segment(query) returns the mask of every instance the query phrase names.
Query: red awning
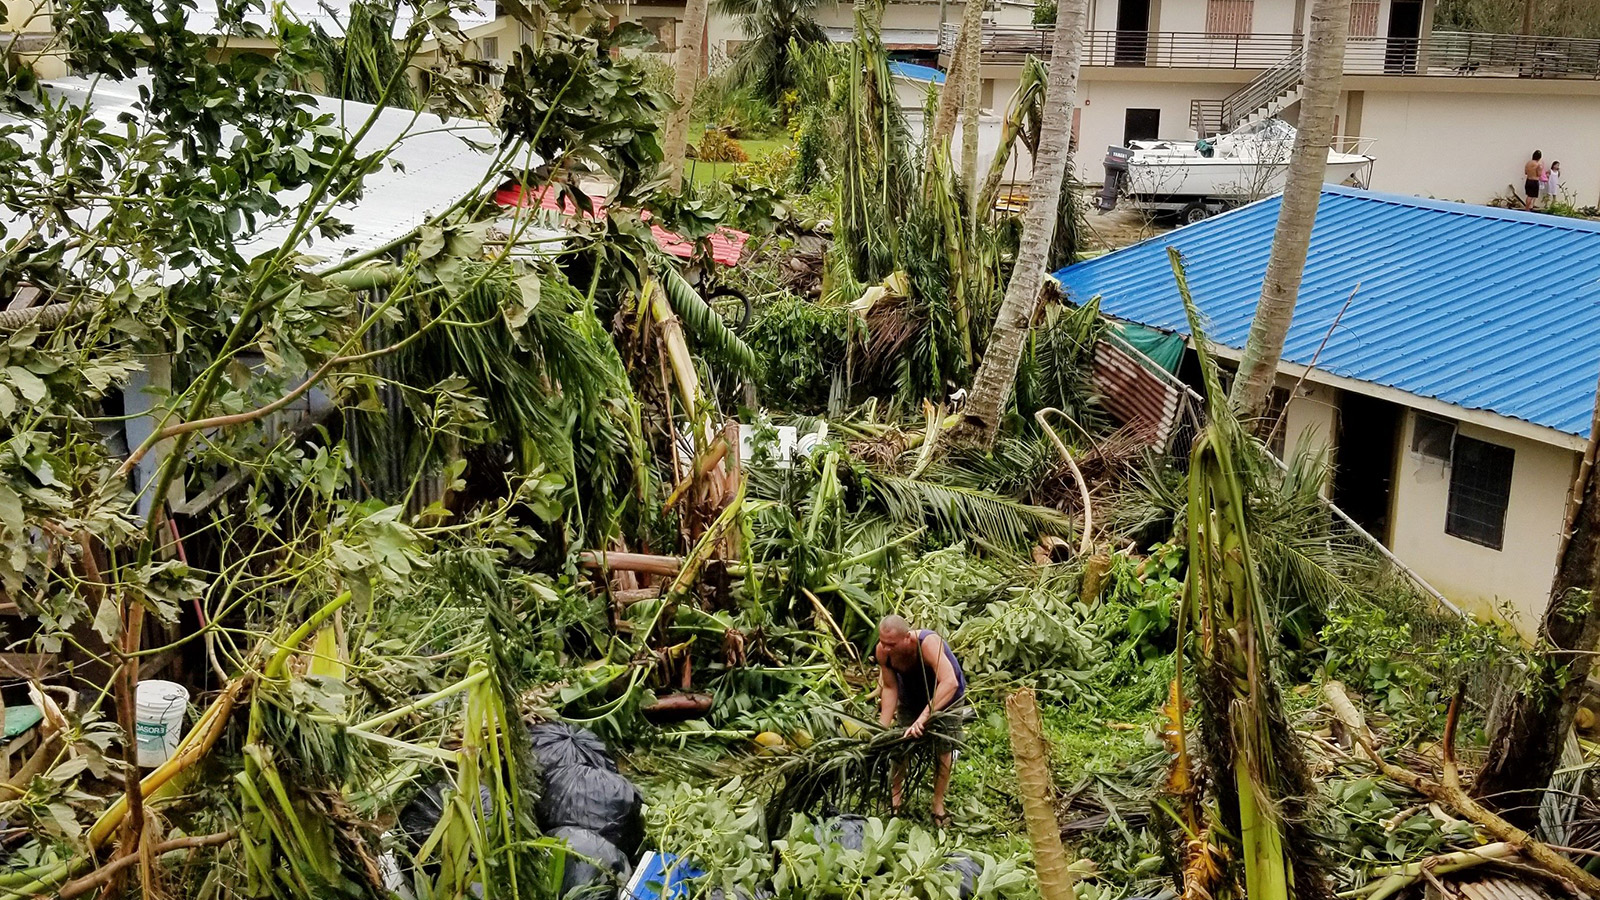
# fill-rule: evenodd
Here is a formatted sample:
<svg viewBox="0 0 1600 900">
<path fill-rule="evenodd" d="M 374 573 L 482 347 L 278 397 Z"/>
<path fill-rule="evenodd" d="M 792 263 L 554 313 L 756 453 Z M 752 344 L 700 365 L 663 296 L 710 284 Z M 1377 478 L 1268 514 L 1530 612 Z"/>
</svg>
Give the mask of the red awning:
<svg viewBox="0 0 1600 900">
<path fill-rule="evenodd" d="M 748 233 L 723 226 L 709 236 L 713 260 L 721 265 L 733 266 L 739 262 L 744 247 L 749 238 Z M 694 248 L 693 243 L 657 225 L 651 225 L 652 235 L 662 250 L 679 258 L 691 258 Z M 579 215 L 570 198 L 558 198 L 558 192 L 548 186 L 534 189 L 530 192 L 537 197 L 540 208 L 572 217 Z M 530 205 L 524 197 L 522 185 L 508 183 L 495 192 L 494 201 L 504 208 Z M 604 214 L 604 205 L 598 199 L 594 203 L 594 211 L 588 218 L 598 218 Z M 648 219 L 649 213 L 644 211 L 642 217 Z"/>
</svg>

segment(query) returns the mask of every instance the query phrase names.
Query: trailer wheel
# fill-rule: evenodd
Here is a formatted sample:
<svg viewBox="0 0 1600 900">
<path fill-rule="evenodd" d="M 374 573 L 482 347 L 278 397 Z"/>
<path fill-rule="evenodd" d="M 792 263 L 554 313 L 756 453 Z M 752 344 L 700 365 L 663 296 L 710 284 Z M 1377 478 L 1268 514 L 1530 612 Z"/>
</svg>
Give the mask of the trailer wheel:
<svg viewBox="0 0 1600 900">
<path fill-rule="evenodd" d="M 1209 217 L 1210 211 L 1203 202 L 1193 202 L 1183 208 L 1179 214 L 1179 220 L 1182 225 L 1191 225 L 1200 222 Z"/>
</svg>

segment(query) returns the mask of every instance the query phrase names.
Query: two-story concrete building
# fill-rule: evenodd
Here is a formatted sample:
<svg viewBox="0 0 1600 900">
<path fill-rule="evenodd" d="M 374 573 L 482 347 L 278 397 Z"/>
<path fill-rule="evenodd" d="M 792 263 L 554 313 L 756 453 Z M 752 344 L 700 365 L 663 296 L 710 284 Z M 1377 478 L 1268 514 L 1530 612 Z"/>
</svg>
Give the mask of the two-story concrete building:
<svg viewBox="0 0 1600 900">
<path fill-rule="evenodd" d="M 1535 148 L 1561 163 L 1570 198 L 1586 205 L 1600 201 L 1600 41 L 1554 37 L 1474 34 L 1433 30 L 1434 0 L 1354 0 L 1337 132 L 1349 144 L 1357 137 L 1373 140 L 1372 188 L 1398 193 L 1483 203 L 1521 180 L 1522 165 Z M 1091 12 L 1081 63 L 1075 173 L 1083 181 L 1100 182 L 1103 149 L 1137 139 L 1194 139 L 1274 114 L 1293 122 L 1298 112 L 1310 0 L 1090 0 Z M 1049 29 L 995 24 L 984 28 L 983 51 L 984 105 L 1000 108 L 1014 91 L 1026 56 L 1050 54 Z M 958 28 L 948 24 L 942 34 L 941 64 L 948 64 Z"/>
</svg>

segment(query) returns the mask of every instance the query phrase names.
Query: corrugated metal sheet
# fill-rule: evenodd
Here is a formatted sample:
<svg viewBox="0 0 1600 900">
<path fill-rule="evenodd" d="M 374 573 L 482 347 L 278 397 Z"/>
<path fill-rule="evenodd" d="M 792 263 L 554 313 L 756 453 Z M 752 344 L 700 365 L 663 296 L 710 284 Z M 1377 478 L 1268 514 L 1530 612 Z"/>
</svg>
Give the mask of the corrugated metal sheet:
<svg viewBox="0 0 1600 900">
<path fill-rule="evenodd" d="M 1130 354 L 1102 340 L 1096 345 L 1092 366 L 1092 379 L 1095 389 L 1102 395 L 1102 405 L 1124 425 L 1136 428 L 1144 439 L 1153 445 L 1164 444 L 1176 421 L 1181 395 L 1177 386 L 1156 376 Z"/>
<path fill-rule="evenodd" d="M 345 23 L 349 20 L 349 3 L 318 0 L 276 0 L 262 8 L 248 8 L 243 11 L 243 20 L 272 34 L 274 26 L 274 10 L 280 10 L 291 22 L 320 25 L 330 35 L 343 35 Z M 197 33 L 224 33 L 230 30 L 220 27 L 214 5 L 202 4 L 183 10 L 188 29 Z M 492 22 L 495 17 L 495 4 L 486 0 L 476 0 L 470 9 L 456 9 L 452 14 L 460 28 L 469 29 Z M 395 10 L 394 36 L 398 39 L 404 37 L 413 19 L 409 5 L 399 4 Z M 108 23 L 116 30 L 138 30 L 136 25 L 121 8 L 107 12 Z"/>
<path fill-rule="evenodd" d="M 1299 302 L 1283 355 L 1286 361 L 1309 365 L 1353 289 L 1361 287 L 1317 361 L 1317 369 L 1471 409 L 1485 410 L 1583 437 L 1588 434 L 1600 368 L 1600 223 L 1327 186 L 1321 197 Z M 1191 289 L 1215 342 L 1239 349 L 1244 345 L 1262 283 L 1280 202 L 1276 196 L 1056 272 L 1067 297 L 1080 302 L 1098 294 L 1106 314 L 1170 331 L 1189 330 L 1165 251 L 1170 245 L 1184 253 Z"/>
<path fill-rule="evenodd" d="M 350 232 L 335 238 L 307 237 L 299 251 L 332 262 L 350 254 L 374 249 L 396 240 L 458 200 L 493 188 L 500 173 L 490 171 L 497 163 L 499 134 L 486 123 L 465 119 L 442 119 L 434 114 L 393 108 L 382 110 L 357 147 L 363 155 L 393 147 L 382 166 L 365 177 L 360 197 L 339 205 L 333 216 L 350 227 Z M 70 77 L 50 81 L 44 86 L 55 98 L 89 108 L 104 122 L 116 122 L 119 115 L 139 116 L 140 88 L 148 85 L 147 76 L 117 82 Z M 353 137 L 375 109 L 369 104 L 312 96 L 319 111 L 333 118 L 332 126 Z M 246 257 L 276 248 L 290 232 L 289 222 L 271 222 L 240 243 Z M 283 200 L 289 207 L 310 194 L 309 187 L 284 193 Z M 539 160 L 529 153 L 512 162 L 532 168 Z M 0 124 L 28 124 L 25 119 L 0 114 Z M 17 224 L 0 222 L 0 235 Z"/>
<path fill-rule="evenodd" d="M 723 226 L 708 236 L 711 255 L 715 262 L 725 266 L 737 266 L 749 237 L 747 232 Z M 684 259 L 693 258 L 695 247 L 693 243 L 653 222 L 650 227 L 657 245 L 666 253 Z M 572 200 L 567 197 L 558 198 L 557 189 L 547 186 L 536 188 L 533 192 L 541 209 L 576 219 L 578 212 Z M 504 207 L 528 206 L 530 201 L 524 200 L 521 185 L 513 183 L 498 188 L 493 196 L 496 203 Z M 590 201 L 594 210 L 584 218 L 595 219 L 604 215 L 605 209 L 604 197 L 591 197 Z M 640 216 L 648 221 L 649 213 L 645 210 Z"/>
</svg>

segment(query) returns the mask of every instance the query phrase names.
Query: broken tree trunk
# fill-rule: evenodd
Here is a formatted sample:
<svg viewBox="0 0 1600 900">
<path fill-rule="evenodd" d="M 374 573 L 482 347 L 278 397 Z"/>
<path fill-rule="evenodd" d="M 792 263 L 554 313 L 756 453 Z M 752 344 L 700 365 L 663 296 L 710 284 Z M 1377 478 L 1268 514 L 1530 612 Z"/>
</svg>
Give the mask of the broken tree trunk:
<svg viewBox="0 0 1600 900">
<path fill-rule="evenodd" d="M 1006 705 L 1010 736 L 1029 838 L 1033 848 L 1041 900 L 1074 900 L 1073 877 L 1060 837 L 1060 826 L 1055 813 L 1054 788 L 1049 766 L 1047 746 L 1043 735 L 1034 690 L 1025 687 L 1007 698 Z"/>
<path fill-rule="evenodd" d="M 1454 735 L 1459 716 L 1460 695 L 1452 702 L 1442 743 L 1443 769 L 1441 778 L 1436 780 L 1388 762 L 1378 753 L 1372 733 L 1358 716 L 1350 716 L 1355 709 L 1337 681 L 1323 685 L 1331 709 L 1385 776 L 1412 789 L 1481 827 L 1496 839 L 1511 845 L 1528 859 L 1591 897 L 1600 897 L 1600 879 L 1505 818 L 1491 811 L 1470 797 L 1461 786 L 1454 750 Z"/>
<path fill-rule="evenodd" d="M 1556 573 L 1536 645 L 1536 661 L 1530 666 L 1521 690 L 1493 725 L 1489 755 L 1474 787 L 1474 794 L 1520 827 L 1531 829 L 1537 824 L 1542 797 L 1558 764 L 1566 737 L 1571 729 L 1593 663 L 1592 654 L 1600 643 L 1600 605 L 1592 597 L 1600 583 L 1600 500 L 1592 463 L 1580 469 L 1580 478 L 1573 486 L 1570 519 L 1559 553 Z M 1585 460 L 1593 461 L 1600 436 L 1600 406 L 1597 402 Z"/>
<path fill-rule="evenodd" d="M 925 149 L 924 170 L 932 171 L 938 151 L 948 148 L 958 120 L 963 91 L 962 86 L 964 76 L 963 63 L 966 57 L 966 47 L 969 37 L 966 25 L 968 9 L 964 7 L 963 19 L 957 40 L 950 55 L 950 63 L 945 82 L 940 91 L 933 126 L 928 132 Z M 975 14 L 981 25 L 982 0 L 970 0 L 966 7 L 976 7 Z"/>
</svg>

